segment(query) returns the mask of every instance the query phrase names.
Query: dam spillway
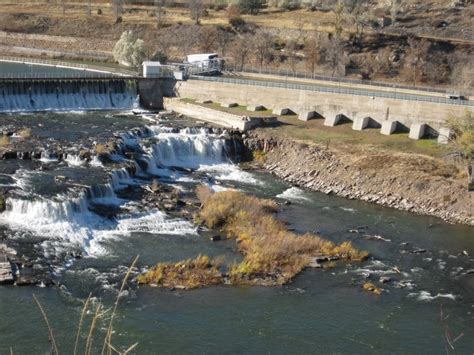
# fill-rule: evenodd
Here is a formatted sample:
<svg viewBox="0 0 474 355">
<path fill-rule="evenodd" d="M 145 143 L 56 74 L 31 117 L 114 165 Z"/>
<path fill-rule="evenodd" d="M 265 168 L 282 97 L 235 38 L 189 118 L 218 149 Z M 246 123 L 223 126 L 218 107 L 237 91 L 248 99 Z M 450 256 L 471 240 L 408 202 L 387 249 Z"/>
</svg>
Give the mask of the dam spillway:
<svg viewBox="0 0 474 355">
<path fill-rule="evenodd" d="M 135 80 L 114 79 L 104 80 L 52 80 L 44 79 L 42 80 L 3 80 L 0 84 L 0 112 L 24 112 L 47 111 L 92 110 L 100 110 L 131 109 L 136 105 L 138 92 L 137 88 L 137 84 Z"/>
</svg>

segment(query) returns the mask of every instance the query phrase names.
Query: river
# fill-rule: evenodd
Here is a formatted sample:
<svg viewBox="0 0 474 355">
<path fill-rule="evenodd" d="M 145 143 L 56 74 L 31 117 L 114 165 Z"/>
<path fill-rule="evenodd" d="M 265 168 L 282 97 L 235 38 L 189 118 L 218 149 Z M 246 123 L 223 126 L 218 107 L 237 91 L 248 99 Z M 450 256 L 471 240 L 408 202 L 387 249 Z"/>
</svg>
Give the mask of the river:
<svg viewBox="0 0 474 355">
<path fill-rule="evenodd" d="M 471 227 L 447 224 L 436 218 L 415 215 L 370 204 L 298 189 L 264 172 L 244 170 L 230 161 L 221 133 L 197 128 L 193 122 L 179 122 L 180 130 L 169 128 L 178 124 L 164 119 L 154 125 L 127 111 L 103 111 L 1 115 L 1 126 L 13 123 L 31 128 L 33 136 L 52 139 L 45 146 L 46 151 L 56 144 L 70 147 L 71 153 L 66 160 L 44 155 L 39 161 L 7 160 L 0 162 L 1 183 L 14 189 L 0 218 L 3 239 L 22 246 L 22 250 L 45 262 L 53 273 L 57 286 L 0 286 L 0 354 L 12 350 L 17 354 L 47 353 L 50 348 L 47 330 L 40 312 L 33 300 L 33 293 L 42 304 L 50 320 L 61 353 L 71 353 L 84 298 L 90 293 L 107 307 L 112 305 L 127 267 L 138 254 L 138 269 L 162 261 L 175 261 L 204 254 L 237 261 L 240 257 L 231 241 L 211 242 L 209 232 L 197 230 L 188 220 L 141 206 L 126 189 L 134 190 L 154 179 L 174 186 L 184 193 L 203 183 L 215 189 L 235 188 L 257 196 L 276 199 L 282 206 L 278 216 L 298 232 L 315 231 L 332 241 L 350 240 L 358 247 L 369 251 L 371 258 L 364 263 L 338 264 L 333 268 L 306 270 L 285 287 L 250 287 L 220 286 L 188 291 L 172 291 L 130 284 L 120 301 L 115 326 L 114 343 L 123 348 L 138 342 L 135 354 L 170 353 L 447 353 L 446 333 L 459 338 L 454 345 L 457 353 L 472 353 L 474 346 L 474 271 L 474 233 Z M 108 140 L 108 136 L 121 135 L 122 141 L 142 147 L 140 158 L 147 161 L 146 168 L 135 166 L 135 174 L 118 169 L 129 157 L 117 153 L 115 162 L 84 161 L 73 153 L 95 140 Z M 121 212 L 111 219 L 93 211 L 96 205 L 121 207 Z M 380 296 L 362 291 L 361 285 L 367 277 L 384 290 Z M 55 183 L 56 176 L 65 176 L 71 184 Z M 97 326 L 103 332 L 107 323 L 106 314 Z M 385 284 L 378 283 L 381 276 L 389 276 L 392 280 Z M 380 235 L 386 240 L 368 239 L 367 235 Z M 71 252 L 82 254 L 82 258 L 71 257 Z M 348 232 L 359 227 L 360 233 Z M 99 348 L 100 338 L 93 343 Z"/>
</svg>

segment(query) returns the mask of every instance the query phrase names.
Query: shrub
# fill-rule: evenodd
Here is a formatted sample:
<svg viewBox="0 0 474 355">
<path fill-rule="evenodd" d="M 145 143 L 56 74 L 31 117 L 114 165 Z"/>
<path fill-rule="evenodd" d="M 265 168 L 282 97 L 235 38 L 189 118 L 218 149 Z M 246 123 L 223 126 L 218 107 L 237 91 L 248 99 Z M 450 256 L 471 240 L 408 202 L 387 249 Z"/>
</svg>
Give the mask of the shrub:
<svg viewBox="0 0 474 355">
<path fill-rule="evenodd" d="M 215 259 L 211 259 L 207 256 L 198 255 L 195 259 L 189 259 L 175 263 L 157 263 L 154 267 L 143 274 L 137 277 L 137 282 L 141 284 L 148 284 L 165 287 L 172 288 L 180 287 L 190 289 L 206 286 L 215 285 L 222 283 L 222 275 L 218 268 L 221 261 Z"/>
<path fill-rule="evenodd" d="M 264 2 L 263 0 L 239 0 L 238 2 L 238 6 L 241 13 L 246 14 L 251 14 L 255 15 L 259 13 L 259 11 L 263 8 Z"/>
<path fill-rule="evenodd" d="M 167 55 L 163 52 L 159 50 L 157 50 L 152 56 L 150 59 L 150 60 L 155 61 L 157 61 L 161 63 L 162 64 L 166 64 L 166 63 L 168 59 Z"/>
<path fill-rule="evenodd" d="M 235 17 L 229 18 L 229 23 L 232 27 L 236 29 L 240 29 L 242 27 L 246 24 L 245 20 L 242 17 L 239 16 Z"/>
<path fill-rule="evenodd" d="M 300 8 L 300 4 L 298 2 L 290 0 L 286 0 L 281 3 L 280 8 L 285 11 L 292 11 L 297 10 Z"/>
<path fill-rule="evenodd" d="M 252 153 L 252 158 L 258 165 L 263 166 L 265 163 L 266 157 L 266 153 L 261 150 L 253 150 Z"/>
<path fill-rule="evenodd" d="M 336 257 L 341 259 L 359 261 L 366 258 L 367 253 L 358 251 L 348 242 L 336 245 L 313 234 L 298 235 L 287 230 L 284 224 L 273 217 L 272 213 L 277 210 L 277 205 L 272 201 L 249 196 L 237 191 L 205 192 L 205 188 L 200 187 L 198 195 L 202 203 L 202 208 L 196 216 L 196 221 L 204 224 L 209 228 L 222 228 L 228 236 L 237 240 L 239 249 L 244 256 L 244 260 L 239 264 L 232 266 L 229 274 L 233 283 L 262 283 L 262 279 L 273 284 L 282 284 L 287 282 L 308 265 L 313 257 L 322 255 Z"/>
<path fill-rule="evenodd" d="M 321 256 L 328 256 L 344 260 L 359 261 L 367 258 L 367 253 L 358 251 L 348 241 L 338 245 L 310 233 L 299 235 L 287 230 L 284 223 L 274 218 L 272 214 L 277 211 L 277 205 L 274 201 L 256 198 L 237 191 L 230 190 L 213 193 L 209 188 L 201 186 L 196 189 L 197 196 L 201 203 L 201 209 L 195 216 L 195 221 L 212 229 L 221 228 L 231 238 L 235 238 L 239 250 L 245 258 L 240 263 L 231 265 L 228 272 L 228 280 L 234 284 L 280 285 L 288 282 L 311 262 L 314 257 Z M 224 277 L 219 270 L 220 261 L 200 255 L 196 258 L 176 263 L 159 263 L 154 267 L 138 277 L 137 282 L 144 284 L 150 284 L 165 287 L 173 287 L 193 288 L 224 283 Z"/>
</svg>

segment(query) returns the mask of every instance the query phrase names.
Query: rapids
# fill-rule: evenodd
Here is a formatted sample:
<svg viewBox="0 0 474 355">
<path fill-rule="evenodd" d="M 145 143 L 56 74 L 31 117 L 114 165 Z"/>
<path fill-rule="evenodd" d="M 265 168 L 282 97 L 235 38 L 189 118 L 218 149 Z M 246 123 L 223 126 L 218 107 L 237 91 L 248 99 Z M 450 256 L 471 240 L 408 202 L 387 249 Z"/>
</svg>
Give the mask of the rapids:
<svg viewBox="0 0 474 355">
<path fill-rule="evenodd" d="M 454 353 L 445 338 L 459 339 L 453 344 L 457 353 L 472 353 L 474 346 L 474 243 L 472 227 L 447 224 L 433 217 L 419 216 L 366 203 L 298 189 L 264 172 L 244 170 L 237 163 L 241 146 L 224 131 L 200 127 L 191 121 L 177 125 L 164 117 L 156 126 L 126 112 L 109 112 L 14 114 L 0 116 L 2 126 L 29 127 L 38 141 L 20 146 L 30 151 L 41 149 L 41 155 L 19 155 L 0 162 L 0 183 L 6 198 L 6 211 L 0 214 L 0 238 L 35 265 L 46 265 L 57 285 L 52 287 L 20 287 L 0 285 L 0 353 L 30 354 L 50 352 L 48 334 L 42 316 L 31 298 L 34 293 L 45 309 L 62 353 L 72 353 L 83 300 L 92 292 L 92 304 L 102 300 L 107 309 L 112 306 L 128 266 L 136 255 L 141 255 L 119 305 L 115 323 L 114 343 L 123 349 L 138 341 L 137 354 L 172 353 L 357 353 L 424 353 L 437 354 Z M 143 202 L 143 187 L 154 182 L 176 190 L 185 197 L 199 184 L 207 184 L 215 190 L 234 188 L 259 197 L 275 199 L 282 204 L 278 216 L 298 233 L 314 231 L 335 242 L 350 241 L 358 247 L 369 251 L 371 258 L 363 263 L 334 265 L 329 269 L 307 269 L 289 285 L 277 288 L 251 287 L 215 287 L 184 292 L 136 286 L 133 279 L 138 272 L 158 261 L 173 262 L 203 254 L 221 258 L 230 264 L 241 259 L 232 240 L 209 241 L 216 232 L 196 228 L 188 216 L 174 214 Z M 116 143 L 109 160 L 96 154 L 94 146 L 112 140 Z M 381 296 L 364 292 L 360 286 L 369 279 L 383 289 Z M 108 317 L 98 322 L 99 333 L 106 329 Z M 62 97 L 54 104 L 64 108 L 69 99 Z M 96 336 L 94 345 L 100 353 L 100 339 Z M 390 278 L 385 284 L 380 281 L 382 277 Z M 124 102 L 129 106 L 132 95 Z"/>
</svg>

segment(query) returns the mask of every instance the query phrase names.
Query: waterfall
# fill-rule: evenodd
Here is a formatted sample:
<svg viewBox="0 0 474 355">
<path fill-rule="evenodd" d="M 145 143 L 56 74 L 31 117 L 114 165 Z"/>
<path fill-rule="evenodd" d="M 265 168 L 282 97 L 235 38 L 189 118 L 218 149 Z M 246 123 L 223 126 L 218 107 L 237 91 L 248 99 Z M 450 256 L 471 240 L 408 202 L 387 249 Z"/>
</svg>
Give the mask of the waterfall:
<svg viewBox="0 0 474 355">
<path fill-rule="evenodd" d="M 44 254 L 54 256 L 73 247 L 80 247 L 89 255 L 107 255 L 107 240 L 117 235 L 128 235 L 134 232 L 176 234 L 184 234 L 195 233 L 195 229 L 191 223 L 181 219 L 170 219 L 165 213 L 153 208 L 148 209 L 138 201 L 123 199 L 127 195 L 125 190 L 117 196 L 116 192 L 141 183 L 137 177 L 150 180 L 150 174 L 154 176 L 159 175 L 177 182 L 181 181 L 192 182 L 194 178 L 185 173 L 190 169 L 198 169 L 218 180 L 235 180 L 252 183 L 250 174 L 243 172 L 232 164 L 227 154 L 228 140 L 221 136 L 221 131 L 204 128 L 189 128 L 181 129 L 159 126 L 147 126 L 120 134 L 117 143 L 116 156 L 127 162 L 128 167 L 116 168 L 110 172 L 108 182 L 92 185 L 74 193 L 52 197 L 35 195 L 33 200 L 22 178 L 17 181 L 18 193 L 10 196 L 6 202 L 6 211 L 0 214 L 0 224 L 8 225 L 10 229 L 17 231 L 20 236 L 40 236 L 44 240 L 41 244 Z M 62 158 L 53 152 L 44 151 L 41 157 L 42 161 L 56 161 L 61 158 L 76 169 L 86 169 L 86 161 L 71 152 Z M 88 165 L 98 168 L 105 168 L 98 158 L 94 155 Z M 115 211 L 120 211 L 119 215 L 114 216 Z M 124 154 L 133 151 L 132 155 Z"/>
<path fill-rule="evenodd" d="M 111 177 L 111 183 L 114 190 L 119 190 L 124 188 L 128 186 L 129 185 L 133 184 L 133 181 L 127 169 L 125 168 L 120 168 L 122 169 L 115 170 L 112 172 Z"/>
<path fill-rule="evenodd" d="M 132 109 L 136 104 L 137 90 L 135 82 L 124 80 L 112 80 L 108 81 L 28 81 L 6 82 L 0 86 L 0 112 L 19 112 L 52 111 L 91 110 L 111 110 L 115 109 L 124 110 Z"/>
<path fill-rule="evenodd" d="M 67 220 L 72 220 L 75 214 L 83 213 L 87 211 L 87 202 L 83 195 L 79 197 L 61 201 L 45 200 L 26 200 L 13 198 L 7 199 L 7 209 L 6 213 L 9 219 L 13 219 L 19 221 L 39 223 L 52 223 Z"/>
<path fill-rule="evenodd" d="M 203 165 L 213 165 L 229 162 L 225 153 L 225 141 L 209 134 L 204 130 L 184 129 L 176 133 L 172 132 L 159 133 L 155 136 L 156 140 L 148 150 L 149 154 L 148 158 L 149 172 L 153 174 L 156 167 L 174 167 L 196 169 Z"/>
</svg>

